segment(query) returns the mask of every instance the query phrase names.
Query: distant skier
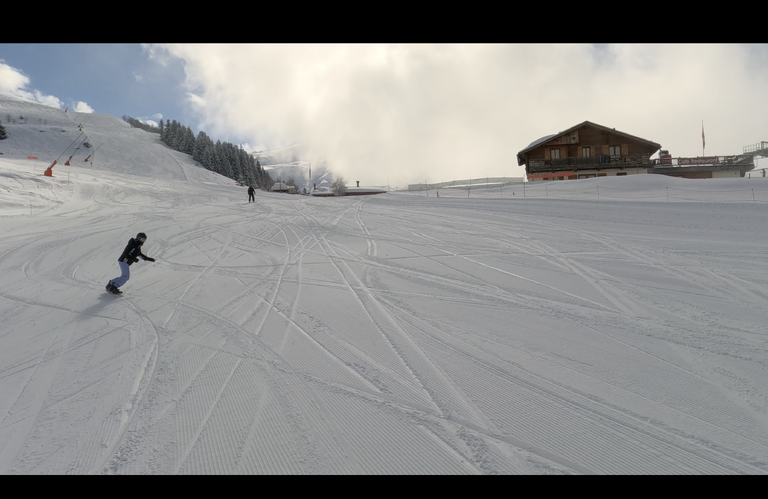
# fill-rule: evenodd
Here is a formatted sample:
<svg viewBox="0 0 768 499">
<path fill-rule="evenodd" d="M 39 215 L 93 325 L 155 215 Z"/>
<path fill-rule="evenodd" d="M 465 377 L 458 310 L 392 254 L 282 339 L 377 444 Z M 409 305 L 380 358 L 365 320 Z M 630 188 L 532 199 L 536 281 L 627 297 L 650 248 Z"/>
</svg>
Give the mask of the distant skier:
<svg viewBox="0 0 768 499">
<path fill-rule="evenodd" d="M 252 185 L 249 185 L 248 191 L 249 199 L 249 203 L 253 201 L 254 203 L 255 201 L 255 191 Z"/>
<path fill-rule="evenodd" d="M 155 259 L 147 256 L 141 252 L 141 248 L 147 237 L 145 233 L 139 232 L 135 238 L 131 238 L 128 243 L 118 261 L 121 271 L 121 275 L 109 281 L 105 289 L 109 292 L 115 294 L 122 294 L 119 288 L 129 280 L 130 276 L 129 266 L 133 263 L 138 262 L 138 257 L 146 261 L 155 262 Z"/>
</svg>

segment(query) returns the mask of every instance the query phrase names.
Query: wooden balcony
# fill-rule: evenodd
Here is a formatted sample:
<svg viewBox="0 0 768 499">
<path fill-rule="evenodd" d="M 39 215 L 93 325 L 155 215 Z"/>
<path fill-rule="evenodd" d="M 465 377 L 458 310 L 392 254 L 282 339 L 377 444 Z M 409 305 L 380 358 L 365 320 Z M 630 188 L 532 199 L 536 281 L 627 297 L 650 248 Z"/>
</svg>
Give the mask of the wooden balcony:
<svg viewBox="0 0 768 499">
<path fill-rule="evenodd" d="M 528 173 L 543 172 L 572 171 L 591 169 L 618 168 L 625 168 L 642 167 L 647 168 L 651 166 L 651 162 L 649 156 L 645 155 L 624 155 L 620 156 L 600 155 L 587 157 L 574 157 L 551 159 L 543 159 L 529 160 L 527 167 Z"/>
</svg>

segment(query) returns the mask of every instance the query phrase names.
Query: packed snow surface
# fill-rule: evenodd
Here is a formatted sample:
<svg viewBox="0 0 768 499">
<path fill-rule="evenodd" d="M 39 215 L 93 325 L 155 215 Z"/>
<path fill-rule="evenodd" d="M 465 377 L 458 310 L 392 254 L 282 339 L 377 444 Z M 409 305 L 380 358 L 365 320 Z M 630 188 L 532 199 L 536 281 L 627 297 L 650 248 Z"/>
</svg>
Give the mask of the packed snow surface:
<svg viewBox="0 0 768 499">
<path fill-rule="evenodd" d="M 768 208 L 766 179 L 688 180 L 649 175 L 583 180 L 483 190 L 322 198 L 257 191 L 256 203 L 248 203 L 246 188 L 203 169 L 150 134 L 105 115 L 92 115 L 83 127 L 96 151 L 92 162 L 83 161 L 89 151 L 77 150 L 71 166 L 55 165 L 52 178 L 41 174 L 74 139 L 85 116 L 29 104 L 27 124 L 5 124 L 10 136 L 0 144 L 0 474 L 766 474 L 768 470 Z M 122 297 L 105 293 L 104 285 L 120 272 L 116 261 L 129 239 L 141 231 L 149 235 L 142 251 L 158 261 L 134 263 Z M 28 104 L 2 96 L 0 118 Z"/>
</svg>

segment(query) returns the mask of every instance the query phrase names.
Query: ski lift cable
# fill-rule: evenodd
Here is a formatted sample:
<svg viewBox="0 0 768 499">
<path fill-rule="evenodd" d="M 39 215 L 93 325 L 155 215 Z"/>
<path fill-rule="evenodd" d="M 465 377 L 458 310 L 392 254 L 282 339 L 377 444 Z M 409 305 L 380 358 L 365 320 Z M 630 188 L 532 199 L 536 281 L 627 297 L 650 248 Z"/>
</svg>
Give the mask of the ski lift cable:
<svg viewBox="0 0 768 499">
<path fill-rule="evenodd" d="M 67 150 L 79 140 L 80 136 L 81 136 L 85 133 L 83 132 L 82 131 L 75 140 L 66 148 L 56 160 L 56 162 L 65 154 Z"/>
</svg>

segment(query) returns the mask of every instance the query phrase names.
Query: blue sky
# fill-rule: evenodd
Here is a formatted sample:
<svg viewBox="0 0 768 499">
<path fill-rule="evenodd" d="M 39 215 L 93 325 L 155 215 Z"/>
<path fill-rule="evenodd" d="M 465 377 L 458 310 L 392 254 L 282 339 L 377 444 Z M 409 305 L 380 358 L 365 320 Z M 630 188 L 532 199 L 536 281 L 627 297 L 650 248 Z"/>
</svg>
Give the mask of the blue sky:
<svg viewBox="0 0 768 499">
<path fill-rule="evenodd" d="M 402 184 L 458 178 L 523 175 L 514 156 L 531 142 L 587 120 L 659 143 L 675 157 L 739 155 L 745 146 L 768 140 L 768 92 L 768 46 L 763 44 L 143 44 L 0 44 L 0 91 L 14 90 L 41 102 L 72 106 L 79 102 L 98 113 L 148 120 L 174 119 L 219 141 L 242 145 L 248 150 L 274 149 L 301 143 L 303 160 L 328 160 L 334 173 L 361 180 L 362 185 Z M 706 152 L 702 147 L 702 125 L 706 132 Z"/>
</svg>

